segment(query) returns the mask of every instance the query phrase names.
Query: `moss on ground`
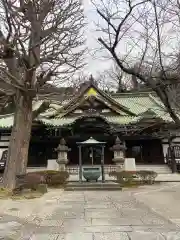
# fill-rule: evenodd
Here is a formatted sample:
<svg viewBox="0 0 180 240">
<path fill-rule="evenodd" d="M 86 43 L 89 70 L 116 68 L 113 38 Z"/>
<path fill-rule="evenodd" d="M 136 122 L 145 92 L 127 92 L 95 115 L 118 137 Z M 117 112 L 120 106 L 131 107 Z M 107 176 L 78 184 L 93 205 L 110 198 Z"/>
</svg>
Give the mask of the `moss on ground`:
<svg viewBox="0 0 180 240">
<path fill-rule="evenodd" d="M 13 193 L 13 191 L 5 188 L 0 188 L 0 199 L 11 199 L 15 200 L 26 199 L 31 199 L 38 198 L 44 195 L 44 193 L 37 191 L 23 191 L 16 194 Z"/>
<path fill-rule="evenodd" d="M 13 195 L 12 190 L 6 188 L 2 188 L 1 186 L 0 191 L 0 199 L 5 199 L 11 197 Z"/>
<path fill-rule="evenodd" d="M 11 199 L 15 200 L 28 199 L 33 199 L 42 197 L 44 194 L 36 191 L 31 191 L 29 192 L 24 192 L 14 195 L 11 196 Z"/>
</svg>

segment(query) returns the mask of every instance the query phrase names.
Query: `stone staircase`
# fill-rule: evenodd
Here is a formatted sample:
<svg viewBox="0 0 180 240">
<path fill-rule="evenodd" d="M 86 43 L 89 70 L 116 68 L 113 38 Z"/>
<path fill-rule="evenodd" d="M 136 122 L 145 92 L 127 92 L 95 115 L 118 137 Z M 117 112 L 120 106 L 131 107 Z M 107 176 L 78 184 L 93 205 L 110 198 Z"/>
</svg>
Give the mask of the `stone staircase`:
<svg viewBox="0 0 180 240">
<path fill-rule="evenodd" d="M 148 170 L 153 171 L 159 174 L 171 174 L 172 172 L 168 165 L 164 164 L 156 165 L 143 165 L 145 164 L 139 165 L 137 163 L 136 167 L 137 171 L 144 170 Z"/>
<path fill-rule="evenodd" d="M 119 184 L 112 182 L 104 182 L 106 183 L 98 182 L 81 182 L 83 183 L 77 182 L 69 182 L 66 186 L 64 190 L 67 191 L 97 191 L 121 191 L 122 189 Z"/>
</svg>

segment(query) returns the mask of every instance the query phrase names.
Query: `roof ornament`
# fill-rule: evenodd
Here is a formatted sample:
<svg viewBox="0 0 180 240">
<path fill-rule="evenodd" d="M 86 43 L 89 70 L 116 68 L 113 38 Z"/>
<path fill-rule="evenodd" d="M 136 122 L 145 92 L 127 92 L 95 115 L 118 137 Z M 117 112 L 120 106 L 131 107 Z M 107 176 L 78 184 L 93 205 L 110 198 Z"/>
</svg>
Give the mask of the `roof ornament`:
<svg viewBox="0 0 180 240">
<path fill-rule="evenodd" d="M 92 73 L 89 78 L 89 82 L 92 83 L 94 83 L 94 79 Z"/>
<path fill-rule="evenodd" d="M 97 88 L 97 83 L 94 78 L 92 74 L 91 74 L 89 78 L 89 83 L 95 85 Z"/>
</svg>

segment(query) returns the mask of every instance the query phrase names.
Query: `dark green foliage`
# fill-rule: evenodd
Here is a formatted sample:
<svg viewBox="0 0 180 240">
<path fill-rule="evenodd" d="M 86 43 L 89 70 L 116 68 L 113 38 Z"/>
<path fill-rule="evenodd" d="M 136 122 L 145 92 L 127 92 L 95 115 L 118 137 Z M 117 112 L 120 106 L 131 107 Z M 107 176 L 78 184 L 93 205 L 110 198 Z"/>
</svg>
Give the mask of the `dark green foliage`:
<svg viewBox="0 0 180 240">
<path fill-rule="evenodd" d="M 120 171 L 118 172 L 114 171 L 109 173 L 110 178 L 111 177 L 114 177 L 118 183 L 122 184 L 126 184 L 130 185 L 134 183 L 135 182 L 139 182 L 143 184 L 153 184 L 155 181 L 156 176 L 157 178 L 157 173 L 153 171 L 141 170 L 143 171 L 137 171 L 139 172 L 133 171 Z"/>
<path fill-rule="evenodd" d="M 42 176 L 44 176 L 46 184 L 48 184 L 48 186 L 60 185 L 64 185 L 67 181 L 67 180 L 69 177 L 69 173 L 66 171 L 59 171 L 47 170 L 45 171 L 41 171 L 37 173 L 41 175 Z"/>
<path fill-rule="evenodd" d="M 108 175 L 111 176 L 112 176 L 116 178 L 117 182 L 121 184 L 126 183 L 130 184 L 131 183 L 133 182 L 136 176 L 136 172 L 132 171 L 121 171 L 117 172 L 115 171 L 113 172 L 112 172 Z"/>
<path fill-rule="evenodd" d="M 39 192 L 43 194 L 47 193 L 47 184 L 40 184 L 38 185 L 36 190 Z"/>
<path fill-rule="evenodd" d="M 60 172 L 59 172 L 53 175 L 49 178 L 48 186 L 49 184 L 49 186 L 62 185 L 66 184 L 67 180 L 69 176 L 68 172 L 64 171 Z"/>
<path fill-rule="evenodd" d="M 157 176 L 157 173 L 153 171 L 143 170 L 139 171 L 136 173 L 136 174 L 138 178 L 139 178 L 142 183 L 148 184 L 152 184 L 154 183 Z"/>
<path fill-rule="evenodd" d="M 25 189 L 37 190 L 39 184 L 45 183 L 46 181 L 45 177 L 38 173 L 34 172 L 30 173 L 29 173 L 22 175 L 17 175 L 16 178 L 16 186 L 14 190 L 14 192 L 23 191 L 21 190 Z"/>
</svg>

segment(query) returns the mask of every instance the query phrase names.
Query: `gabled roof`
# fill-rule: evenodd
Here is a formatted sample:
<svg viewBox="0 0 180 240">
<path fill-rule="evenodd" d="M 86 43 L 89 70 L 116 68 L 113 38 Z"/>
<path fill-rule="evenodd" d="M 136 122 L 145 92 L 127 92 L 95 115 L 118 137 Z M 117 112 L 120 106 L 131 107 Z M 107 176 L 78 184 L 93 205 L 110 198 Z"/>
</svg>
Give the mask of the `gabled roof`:
<svg viewBox="0 0 180 240">
<path fill-rule="evenodd" d="M 74 97 L 58 111 L 57 112 L 54 117 L 64 117 L 77 108 L 88 99 L 92 97 L 96 99 L 97 101 L 102 102 L 105 106 L 109 108 L 113 111 L 121 115 L 125 115 L 136 116 L 136 114 L 131 111 L 130 110 L 129 108 L 124 106 L 116 101 L 109 95 L 100 89 L 91 81 L 90 80 L 79 93 L 78 95 Z"/>
</svg>

